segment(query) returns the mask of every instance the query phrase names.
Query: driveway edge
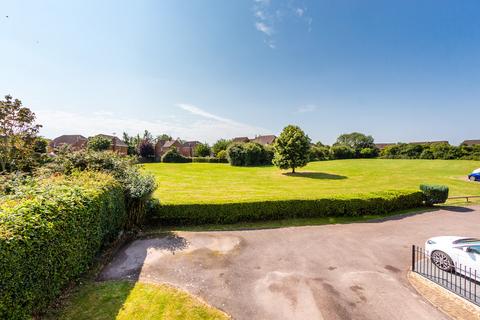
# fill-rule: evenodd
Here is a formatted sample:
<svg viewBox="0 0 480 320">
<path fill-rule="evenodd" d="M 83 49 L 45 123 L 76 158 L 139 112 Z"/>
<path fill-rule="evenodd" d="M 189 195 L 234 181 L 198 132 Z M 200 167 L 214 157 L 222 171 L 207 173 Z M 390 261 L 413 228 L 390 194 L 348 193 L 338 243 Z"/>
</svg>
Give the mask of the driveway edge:
<svg viewBox="0 0 480 320">
<path fill-rule="evenodd" d="M 463 299 L 442 287 L 428 280 L 413 272 L 409 271 L 407 275 L 407 278 L 409 282 L 417 292 L 420 295 L 424 298 L 431 304 L 438 309 L 453 319 L 458 320 L 476 320 L 480 319 L 480 308 L 466 300 Z"/>
</svg>

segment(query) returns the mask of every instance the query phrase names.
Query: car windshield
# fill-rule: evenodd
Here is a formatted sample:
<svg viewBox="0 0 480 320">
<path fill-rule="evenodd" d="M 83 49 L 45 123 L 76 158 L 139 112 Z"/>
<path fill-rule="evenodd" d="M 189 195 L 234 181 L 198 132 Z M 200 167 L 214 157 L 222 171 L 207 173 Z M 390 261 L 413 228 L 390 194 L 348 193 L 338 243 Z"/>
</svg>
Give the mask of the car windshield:
<svg viewBox="0 0 480 320">
<path fill-rule="evenodd" d="M 480 168 L 473 170 L 472 174 L 473 173 L 480 173 Z"/>
<path fill-rule="evenodd" d="M 456 240 L 452 243 L 455 244 L 464 244 L 469 243 L 480 242 L 480 239 L 476 238 L 463 238 L 461 239 Z"/>
</svg>

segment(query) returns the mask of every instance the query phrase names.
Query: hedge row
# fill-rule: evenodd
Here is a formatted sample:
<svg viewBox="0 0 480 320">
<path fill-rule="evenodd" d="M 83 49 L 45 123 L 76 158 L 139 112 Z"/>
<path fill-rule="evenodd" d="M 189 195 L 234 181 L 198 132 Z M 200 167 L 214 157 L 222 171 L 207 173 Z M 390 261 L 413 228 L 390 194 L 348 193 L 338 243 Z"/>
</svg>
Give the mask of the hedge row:
<svg viewBox="0 0 480 320">
<path fill-rule="evenodd" d="M 192 162 L 197 163 L 228 163 L 228 160 L 225 158 L 207 157 L 193 157 L 192 160 Z"/>
<path fill-rule="evenodd" d="M 47 307 L 60 292 L 63 287 L 87 269 L 104 242 L 117 236 L 124 224 L 127 216 L 125 208 L 123 189 L 110 175 L 99 173 L 89 173 L 85 172 L 68 177 L 62 176 L 39 181 L 20 190 L 16 194 L 2 197 L 0 203 L 0 319 L 25 319 Z"/>
<path fill-rule="evenodd" d="M 422 207 L 424 198 L 421 191 L 389 191 L 354 197 L 337 197 L 312 200 L 290 200 L 236 203 L 212 204 L 200 204 L 158 205 L 151 217 L 154 223 L 159 223 L 163 225 L 177 225 L 217 223 L 224 224 L 242 222 L 296 218 L 326 217 L 345 216 L 381 215 L 400 210 Z"/>
</svg>

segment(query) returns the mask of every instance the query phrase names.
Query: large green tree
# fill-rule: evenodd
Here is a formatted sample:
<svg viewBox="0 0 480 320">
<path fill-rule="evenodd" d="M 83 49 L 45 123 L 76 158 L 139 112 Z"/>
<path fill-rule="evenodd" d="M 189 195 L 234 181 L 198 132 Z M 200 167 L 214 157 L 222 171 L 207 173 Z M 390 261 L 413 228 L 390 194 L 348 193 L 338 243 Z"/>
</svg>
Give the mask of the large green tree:
<svg viewBox="0 0 480 320">
<path fill-rule="evenodd" d="M 206 143 L 200 143 L 195 146 L 194 152 L 195 156 L 200 157 L 206 157 L 210 156 L 211 150 L 210 146 Z"/>
<path fill-rule="evenodd" d="M 28 108 L 23 106 L 21 101 L 17 99 L 13 100 L 11 96 L 7 95 L 4 100 L 0 101 L 0 172 L 19 170 L 30 170 L 34 164 L 36 158 L 34 149 L 36 137 L 41 125 L 35 123 L 35 114 Z"/>
<path fill-rule="evenodd" d="M 359 156 L 362 149 L 366 148 L 377 149 L 374 143 L 374 138 L 370 135 L 366 135 L 362 133 L 356 132 L 351 132 L 353 133 L 343 134 L 338 137 L 334 145 L 335 146 L 346 146 L 351 148 L 355 150 L 356 155 Z"/>
<path fill-rule="evenodd" d="M 283 129 L 283 130 L 279 137 L 275 141 L 274 146 L 274 153 L 273 164 L 282 169 L 292 169 L 292 173 L 295 173 L 295 169 L 306 165 L 309 159 L 310 139 L 299 126 L 289 125 Z"/>
<path fill-rule="evenodd" d="M 87 147 L 89 150 L 98 151 L 103 151 L 107 150 L 111 147 L 112 141 L 109 139 L 105 137 L 101 136 L 95 136 L 88 139 Z"/>
<path fill-rule="evenodd" d="M 220 151 L 225 150 L 226 150 L 231 143 L 231 141 L 229 140 L 224 139 L 220 139 L 214 143 L 212 147 L 213 154 L 216 156 Z"/>
</svg>

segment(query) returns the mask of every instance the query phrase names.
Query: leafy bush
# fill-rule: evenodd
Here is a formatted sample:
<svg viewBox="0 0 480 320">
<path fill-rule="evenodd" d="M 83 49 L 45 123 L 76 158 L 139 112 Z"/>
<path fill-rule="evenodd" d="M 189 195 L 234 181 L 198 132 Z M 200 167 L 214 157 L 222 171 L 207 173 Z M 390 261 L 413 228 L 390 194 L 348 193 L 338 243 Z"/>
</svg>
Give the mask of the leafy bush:
<svg viewBox="0 0 480 320">
<path fill-rule="evenodd" d="M 227 154 L 226 150 L 222 150 L 217 153 L 216 154 L 216 158 L 224 160 L 226 160 L 226 162 L 228 162 L 227 158 Z"/>
<path fill-rule="evenodd" d="M 119 183 L 108 174 L 88 172 L 39 180 L 32 184 L 20 186 L 15 193 L 0 199 L 0 294 L 0 319 L 30 319 L 30 314 L 39 312 L 51 303 L 63 287 L 86 270 L 104 242 L 116 237 L 127 219 L 123 191 Z"/>
<path fill-rule="evenodd" d="M 231 165 L 236 166 L 249 166 L 266 165 L 271 164 L 272 158 L 272 150 L 260 144 L 253 142 L 246 143 L 233 143 L 228 147 L 226 152 L 228 161 Z"/>
<path fill-rule="evenodd" d="M 405 159 L 441 159 L 446 160 L 455 159 L 476 160 L 480 160 L 480 146 L 467 146 L 463 145 L 459 146 L 453 146 L 447 143 L 417 144 L 411 144 L 400 143 L 386 147 L 382 150 L 380 155 L 384 158 Z"/>
<path fill-rule="evenodd" d="M 230 140 L 222 139 L 219 140 L 213 144 L 212 149 L 213 154 L 217 157 L 218 157 L 218 154 L 222 151 L 226 151 L 231 142 Z"/>
<path fill-rule="evenodd" d="M 386 214 L 394 211 L 421 207 L 423 203 L 423 194 L 419 191 L 391 191 L 385 192 L 345 197 L 336 197 L 312 200 L 261 201 L 257 202 L 215 204 L 202 204 L 158 205 L 152 215 L 153 222 L 165 225 L 174 225 L 220 223 L 224 224 L 231 223 L 252 221 L 271 220 L 290 218 L 300 218 L 323 217 L 372 215 Z"/>
<path fill-rule="evenodd" d="M 175 148 L 173 148 L 169 150 L 162 156 L 161 161 L 167 163 L 186 163 L 191 162 L 193 161 L 189 158 L 185 157 L 178 152 Z"/>
<path fill-rule="evenodd" d="M 68 175 L 80 171 L 95 171 L 104 172 L 110 174 L 119 182 L 124 192 L 127 209 L 129 215 L 125 227 L 130 228 L 140 225 L 145 215 L 145 203 L 156 188 L 155 178 L 151 175 L 147 175 L 141 172 L 138 166 L 135 166 L 134 158 L 121 156 L 113 152 L 96 152 L 85 150 L 84 151 L 61 153 L 50 163 L 39 170 L 37 174 L 44 177 L 48 177 L 54 174 L 63 174 Z"/>
<path fill-rule="evenodd" d="M 367 147 L 369 148 L 362 148 L 359 153 L 359 157 L 362 158 L 373 158 L 378 156 L 378 150 L 377 148 L 373 148 Z"/>
<path fill-rule="evenodd" d="M 111 146 L 112 141 L 106 137 L 100 136 L 89 137 L 87 144 L 87 148 L 90 150 L 95 151 L 101 151 L 108 150 Z"/>
<path fill-rule="evenodd" d="M 192 162 L 197 163 L 227 163 L 229 162 L 225 159 L 218 158 L 214 157 L 193 157 L 192 160 Z"/>
<path fill-rule="evenodd" d="M 318 161 L 329 160 L 330 156 L 330 150 L 328 147 L 322 146 L 312 146 L 309 151 L 309 160 L 312 161 Z"/>
<path fill-rule="evenodd" d="M 200 143 L 195 146 L 194 155 L 198 157 L 206 157 L 210 156 L 211 150 L 210 146 L 206 143 Z"/>
<path fill-rule="evenodd" d="M 424 198 L 425 204 L 430 206 L 434 204 L 445 203 L 448 198 L 449 190 L 448 186 L 440 185 L 420 185 L 420 190 L 422 191 Z"/>
<path fill-rule="evenodd" d="M 334 159 L 350 159 L 355 157 L 355 150 L 352 148 L 348 146 L 343 145 L 339 145 L 337 146 L 332 146 L 330 149 L 331 157 Z"/>
</svg>

